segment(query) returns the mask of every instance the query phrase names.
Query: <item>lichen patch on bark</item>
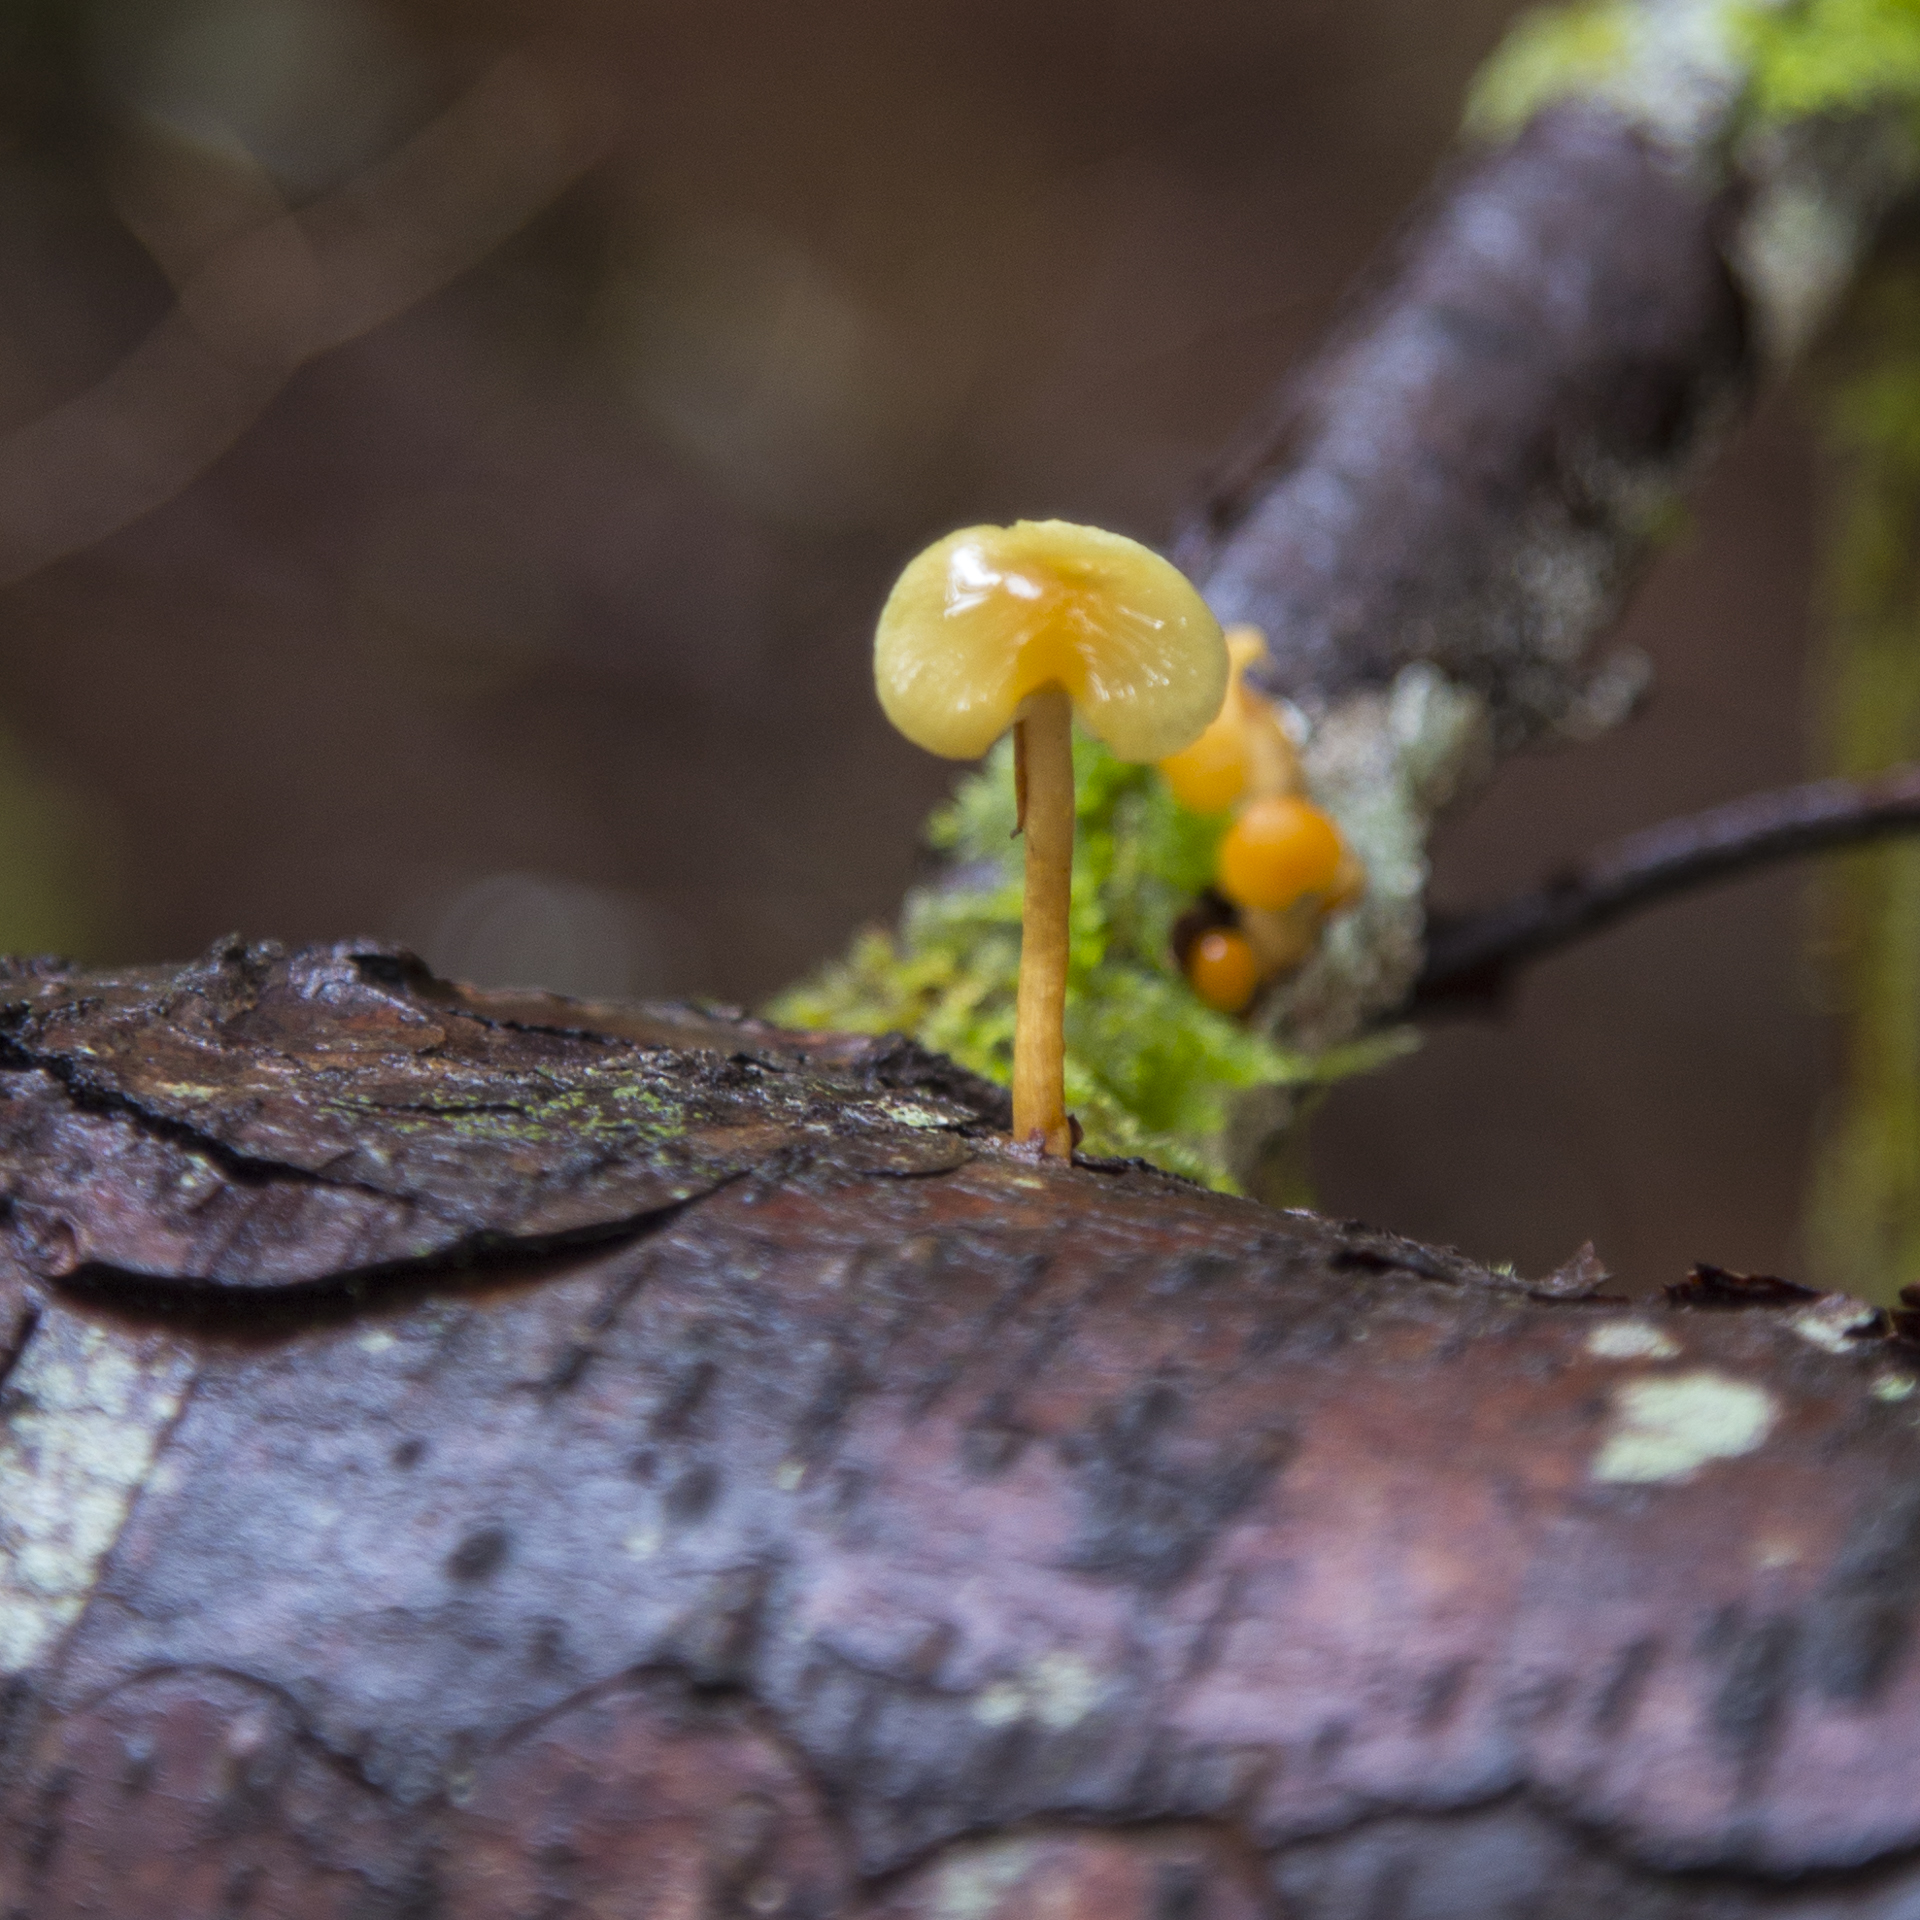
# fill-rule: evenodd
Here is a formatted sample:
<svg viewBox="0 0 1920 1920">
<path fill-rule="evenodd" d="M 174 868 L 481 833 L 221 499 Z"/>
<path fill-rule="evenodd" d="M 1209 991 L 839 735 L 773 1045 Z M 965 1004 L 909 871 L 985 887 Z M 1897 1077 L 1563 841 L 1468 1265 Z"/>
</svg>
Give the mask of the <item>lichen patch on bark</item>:
<svg viewBox="0 0 1920 1920">
<path fill-rule="evenodd" d="M 0 1676 L 30 1669 L 78 1616 L 142 1486 L 194 1374 L 191 1350 L 157 1333 L 136 1334 L 94 1324 L 58 1308 L 45 1311 L 6 1380 L 7 1417 L 0 1431 Z"/>
<path fill-rule="evenodd" d="M 1778 1417 L 1777 1404 L 1766 1388 L 1707 1368 L 1683 1374 L 1637 1379 L 1614 1390 L 1613 1425 L 1592 1466 L 1594 1480 L 1622 1484 L 1651 1484 L 1684 1479 L 1707 1463 L 1751 1453 L 1765 1442 Z"/>
</svg>

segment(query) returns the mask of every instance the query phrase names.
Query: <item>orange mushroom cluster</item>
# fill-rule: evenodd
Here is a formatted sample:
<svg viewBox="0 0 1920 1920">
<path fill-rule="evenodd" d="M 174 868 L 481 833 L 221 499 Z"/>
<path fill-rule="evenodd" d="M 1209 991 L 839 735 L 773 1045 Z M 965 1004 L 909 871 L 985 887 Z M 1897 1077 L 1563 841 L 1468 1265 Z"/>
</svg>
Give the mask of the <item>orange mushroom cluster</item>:
<svg viewBox="0 0 1920 1920">
<path fill-rule="evenodd" d="M 1213 897 L 1176 932 L 1177 957 L 1194 992 L 1210 1006 L 1232 1015 L 1245 1011 L 1263 986 L 1299 965 L 1312 950 L 1326 917 L 1352 902 L 1365 888 L 1365 871 L 1329 816 L 1306 797 L 1299 759 L 1275 705 L 1245 682 L 1246 669 L 1265 654 L 1265 640 L 1254 628 L 1229 629 L 1230 682 L 1218 716 L 1192 745 L 1158 764 L 1176 800 L 1197 813 L 1235 812 L 1218 848 Z"/>
</svg>

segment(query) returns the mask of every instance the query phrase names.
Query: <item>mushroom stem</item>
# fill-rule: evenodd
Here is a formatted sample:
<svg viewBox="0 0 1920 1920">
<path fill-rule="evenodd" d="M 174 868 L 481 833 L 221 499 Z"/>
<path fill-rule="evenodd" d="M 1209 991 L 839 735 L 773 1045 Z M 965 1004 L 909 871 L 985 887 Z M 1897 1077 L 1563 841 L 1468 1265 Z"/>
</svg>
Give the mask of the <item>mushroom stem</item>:
<svg viewBox="0 0 1920 1920">
<path fill-rule="evenodd" d="M 1064 1014 L 1068 969 L 1071 872 L 1074 832 L 1074 792 L 1071 750 L 1071 700 L 1065 689 L 1056 685 L 1034 691 L 1023 704 L 1019 721 L 1024 784 L 1025 879 L 1012 1089 L 1014 1138 L 1020 1144 L 1037 1143 L 1046 1155 L 1070 1160 L 1073 1140 L 1064 1096 Z"/>
</svg>

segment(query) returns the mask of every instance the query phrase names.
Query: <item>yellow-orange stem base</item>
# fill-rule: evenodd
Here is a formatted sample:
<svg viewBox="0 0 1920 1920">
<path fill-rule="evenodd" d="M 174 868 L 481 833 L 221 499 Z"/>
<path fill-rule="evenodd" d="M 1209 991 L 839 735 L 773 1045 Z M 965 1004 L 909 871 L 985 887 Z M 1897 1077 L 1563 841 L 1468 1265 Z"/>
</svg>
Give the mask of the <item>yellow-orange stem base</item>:
<svg viewBox="0 0 1920 1920">
<path fill-rule="evenodd" d="M 1053 685 L 1030 694 L 1021 709 L 1024 780 L 1025 882 L 1012 1094 L 1015 1141 L 1039 1146 L 1048 1156 L 1071 1158 L 1072 1130 L 1064 1098 L 1064 1012 L 1068 968 L 1070 895 L 1074 830 L 1074 784 L 1071 751 L 1071 701 L 1065 689 Z"/>
</svg>

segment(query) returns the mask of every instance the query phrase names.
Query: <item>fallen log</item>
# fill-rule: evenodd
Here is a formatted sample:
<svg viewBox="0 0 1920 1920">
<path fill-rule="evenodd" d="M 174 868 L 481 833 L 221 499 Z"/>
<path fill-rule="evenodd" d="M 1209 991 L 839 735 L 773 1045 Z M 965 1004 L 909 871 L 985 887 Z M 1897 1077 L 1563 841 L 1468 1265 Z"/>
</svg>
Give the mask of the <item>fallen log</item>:
<svg viewBox="0 0 1920 1920">
<path fill-rule="evenodd" d="M 227 942 L 194 966 L 99 974 L 20 965 L 0 996 L 0 1283 L 7 1364 L 0 1446 L 0 1671 L 5 1671 L 0 1912 L 40 1920 L 112 1916 L 1009 1915 L 1420 1915 L 1896 1916 L 1920 1910 L 1920 1359 L 1889 1316 L 1854 1301 L 1709 1276 L 1656 1306 L 1619 1298 L 1590 1256 L 1537 1283 L 1364 1228 L 1206 1193 L 1143 1165 L 1036 1163 L 996 1133 L 998 1093 L 901 1043 L 785 1034 L 734 1015 L 464 991 L 372 943 L 296 952 Z"/>
</svg>

